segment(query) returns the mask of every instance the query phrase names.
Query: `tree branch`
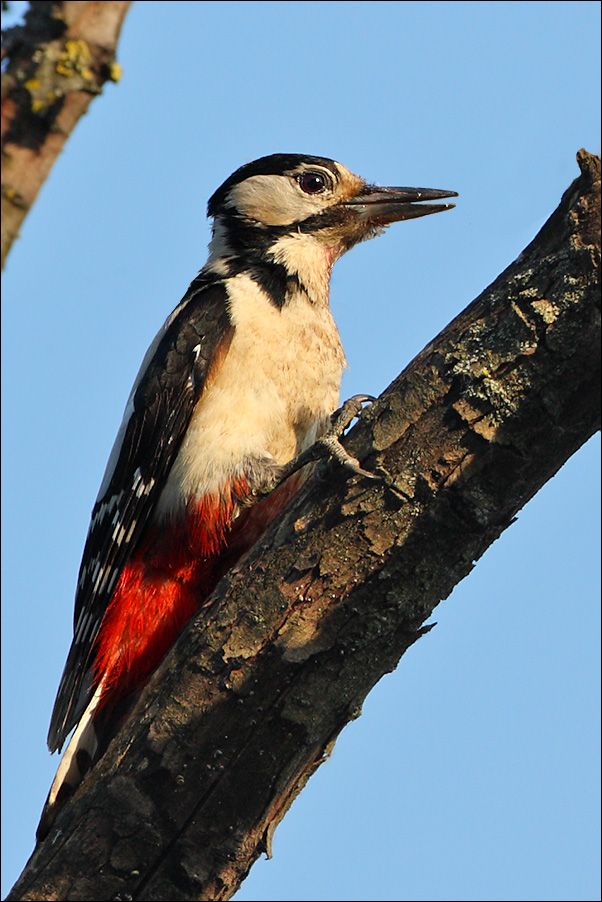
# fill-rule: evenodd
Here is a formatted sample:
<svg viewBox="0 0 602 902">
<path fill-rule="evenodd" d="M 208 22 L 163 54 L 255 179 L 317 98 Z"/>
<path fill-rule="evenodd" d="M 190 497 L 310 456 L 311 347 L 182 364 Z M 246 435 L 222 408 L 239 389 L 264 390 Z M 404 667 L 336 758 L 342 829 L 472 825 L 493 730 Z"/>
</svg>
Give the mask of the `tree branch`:
<svg viewBox="0 0 602 902">
<path fill-rule="evenodd" d="M 52 2 L 34 2 L 25 16 L 25 25 L 6 30 L 1 57 L 9 62 L 2 76 L 2 193 L 1 268 L 23 222 L 51 168 L 78 121 L 107 80 L 118 81 L 121 72 L 115 61 L 115 51 L 122 23 L 132 0 L 68 0 Z"/>
<path fill-rule="evenodd" d="M 600 159 L 579 151 L 581 174 L 565 193 L 559 207 L 523 254 L 421 353 L 363 416 L 348 438 L 348 449 L 382 481 L 350 480 L 332 466 L 308 482 L 247 557 L 219 585 L 210 602 L 186 630 L 145 691 L 131 719 L 62 813 L 46 841 L 36 850 L 8 899 L 59 899 L 214 900 L 230 898 L 261 851 L 269 851 L 273 831 L 298 792 L 328 754 L 341 728 L 359 714 L 365 696 L 383 674 L 395 668 L 404 651 L 430 628 L 423 623 L 532 496 L 599 427 L 600 315 L 597 277 L 600 252 Z"/>
</svg>

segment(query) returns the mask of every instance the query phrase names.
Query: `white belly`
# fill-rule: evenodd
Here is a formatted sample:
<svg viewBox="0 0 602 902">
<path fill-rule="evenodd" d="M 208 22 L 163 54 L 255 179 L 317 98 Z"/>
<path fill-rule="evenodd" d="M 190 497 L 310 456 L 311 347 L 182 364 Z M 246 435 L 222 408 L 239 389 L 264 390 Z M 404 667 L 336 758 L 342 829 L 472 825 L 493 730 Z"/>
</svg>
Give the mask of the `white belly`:
<svg viewBox="0 0 602 902">
<path fill-rule="evenodd" d="M 188 499 L 218 492 L 224 484 L 250 470 L 255 478 L 261 478 L 262 467 L 267 479 L 275 466 L 283 464 L 311 445 L 326 426 L 329 416 L 338 406 L 340 384 L 345 360 L 338 332 L 328 306 L 311 304 L 304 295 L 299 295 L 279 310 L 250 278 L 242 275 L 229 282 L 230 312 L 235 331 L 227 354 L 203 391 L 159 501 L 158 516 L 176 512 Z"/>
</svg>

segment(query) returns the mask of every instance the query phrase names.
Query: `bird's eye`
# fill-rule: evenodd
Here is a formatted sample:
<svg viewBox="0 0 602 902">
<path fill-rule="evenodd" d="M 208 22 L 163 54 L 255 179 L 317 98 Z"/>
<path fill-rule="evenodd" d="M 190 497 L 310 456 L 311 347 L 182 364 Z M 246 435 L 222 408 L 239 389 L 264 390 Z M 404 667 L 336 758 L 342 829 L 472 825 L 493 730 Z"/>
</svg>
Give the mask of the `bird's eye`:
<svg viewBox="0 0 602 902">
<path fill-rule="evenodd" d="M 297 176 L 297 180 L 300 187 L 305 193 L 314 195 L 323 192 L 328 185 L 326 176 L 319 172 L 313 171 L 305 171 Z"/>
</svg>

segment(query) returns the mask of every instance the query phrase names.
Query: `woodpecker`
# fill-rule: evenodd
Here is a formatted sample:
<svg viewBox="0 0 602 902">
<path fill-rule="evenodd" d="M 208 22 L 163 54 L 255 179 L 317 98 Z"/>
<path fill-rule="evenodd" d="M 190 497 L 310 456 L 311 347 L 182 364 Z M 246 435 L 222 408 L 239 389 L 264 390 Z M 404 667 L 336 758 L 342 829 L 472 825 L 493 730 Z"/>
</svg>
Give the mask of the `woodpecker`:
<svg viewBox="0 0 602 902">
<path fill-rule="evenodd" d="M 42 814 L 37 839 L 44 839 L 61 807 L 107 747 L 139 693 L 189 619 L 208 598 L 219 579 L 249 549 L 298 488 L 302 475 L 294 462 L 328 432 L 337 404 L 345 357 L 329 305 L 329 282 L 333 263 L 355 244 L 381 233 L 388 224 L 450 209 L 451 203 L 423 204 L 458 195 L 442 190 L 372 186 L 339 163 L 323 157 L 275 153 L 238 168 L 208 201 L 208 215 L 213 221 L 208 260 L 149 347 L 131 392 L 92 513 L 76 590 L 73 639 L 56 698 L 48 736 L 49 751 L 60 751 L 71 729 L 76 728 L 61 761 Z"/>
</svg>

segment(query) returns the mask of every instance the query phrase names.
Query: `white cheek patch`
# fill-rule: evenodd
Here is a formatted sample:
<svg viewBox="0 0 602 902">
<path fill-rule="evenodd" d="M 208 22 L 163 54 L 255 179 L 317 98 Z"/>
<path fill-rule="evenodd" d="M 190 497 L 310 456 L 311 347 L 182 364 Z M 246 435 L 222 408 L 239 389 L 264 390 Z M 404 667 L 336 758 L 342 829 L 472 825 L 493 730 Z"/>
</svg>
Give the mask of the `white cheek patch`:
<svg viewBox="0 0 602 902">
<path fill-rule="evenodd" d="M 288 225 L 313 215 L 324 208 L 324 198 L 303 195 L 290 177 L 274 175 L 257 175 L 249 178 L 234 187 L 228 195 L 228 203 L 250 218 L 268 225 Z"/>
</svg>

